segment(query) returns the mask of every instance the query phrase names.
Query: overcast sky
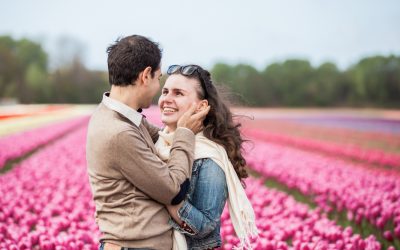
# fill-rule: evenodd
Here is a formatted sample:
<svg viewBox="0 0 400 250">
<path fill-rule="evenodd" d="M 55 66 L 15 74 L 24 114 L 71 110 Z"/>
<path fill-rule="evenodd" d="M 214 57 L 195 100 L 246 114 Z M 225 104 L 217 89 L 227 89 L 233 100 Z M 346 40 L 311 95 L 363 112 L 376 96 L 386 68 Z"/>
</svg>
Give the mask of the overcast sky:
<svg viewBox="0 0 400 250">
<path fill-rule="evenodd" d="M 82 58 L 89 68 L 105 70 L 107 57 L 105 50 L 117 37 L 138 34 L 144 35 L 159 43 L 163 49 L 163 70 L 168 64 L 196 63 L 210 68 L 215 62 L 238 63 L 249 63 L 260 69 L 275 61 L 282 61 L 288 58 L 310 59 L 314 66 L 329 60 L 335 63 L 342 69 L 356 62 L 362 57 L 379 54 L 384 55 L 395 54 L 400 56 L 400 1 L 396 0 L 336 0 L 332 1 L 322 0 L 237 1 L 233 0 L 169 1 L 99 0 L 70 0 L 66 1 L 48 0 L 14 0 L 0 2 L 0 35 L 10 35 L 16 38 L 26 37 L 42 43 L 51 56 L 51 62 L 53 67 L 67 54 L 79 47 Z"/>
</svg>

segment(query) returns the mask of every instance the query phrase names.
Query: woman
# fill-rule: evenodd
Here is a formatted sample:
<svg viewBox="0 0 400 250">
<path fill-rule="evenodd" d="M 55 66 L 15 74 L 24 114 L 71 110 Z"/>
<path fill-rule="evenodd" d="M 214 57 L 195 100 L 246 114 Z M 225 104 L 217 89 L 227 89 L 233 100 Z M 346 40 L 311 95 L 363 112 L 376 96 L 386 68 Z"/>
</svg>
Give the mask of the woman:
<svg viewBox="0 0 400 250">
<path fill-rule="evenodd" d="M 156 144 L 160 156 L 167 161 L 170 148 L 168 146 L 172 143 L 173 133 L 177 127 L 177 121 L 194 102 L 197 106 L 197 110 L 201 110 L 209 105 L 211 108 L 204 121 L 204 131 L 196 135 L 195 160 L 193 165 L 191 183 L 187 199 L 179 205 L 169 206 L 168 210 L 173 218 L 170 222 L 174 228 L 185 236 L 187 248 L 192 249 L 211 249 L 221 246 L 220 225 L 220 218 L 227 199 L 231 218 L 236 232 L 241 242 L 239 248 L 250 247 L 250 236 L 257 236 L 257 231 L 253 209 L 244 192 L 241 180 L 247 177 L 247 173 L 245 169 L 246 162 L 241 151 L 243 141 L 239 129 L 240 124 L 234 124 L 232 114 L 220 97 L 210 78 L 210 73 L 197 65 L 189 65 L 183 66 L 171 65 L 167 72 L 169 76 L 163 88 L 158 103 L 161 113 L 161 120 L 166 125 Z M 178 239 L 175 244 L 182 241 Z"/>
</svg>

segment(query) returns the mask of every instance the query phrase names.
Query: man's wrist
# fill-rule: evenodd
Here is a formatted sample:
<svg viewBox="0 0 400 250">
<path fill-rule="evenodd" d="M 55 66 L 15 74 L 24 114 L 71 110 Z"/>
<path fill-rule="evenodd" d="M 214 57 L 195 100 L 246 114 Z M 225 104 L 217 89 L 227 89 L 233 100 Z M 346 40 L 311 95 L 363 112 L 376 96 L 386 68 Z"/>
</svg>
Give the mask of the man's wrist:
<svg viewBox="0 0 400 250">
<path fill-rule="evenodd" d="M 177 129 L 182 129 L 187 130 L 194 134 L 192 130 L 188 128 L 184 127 L 177 127 Z"/>
</svg>

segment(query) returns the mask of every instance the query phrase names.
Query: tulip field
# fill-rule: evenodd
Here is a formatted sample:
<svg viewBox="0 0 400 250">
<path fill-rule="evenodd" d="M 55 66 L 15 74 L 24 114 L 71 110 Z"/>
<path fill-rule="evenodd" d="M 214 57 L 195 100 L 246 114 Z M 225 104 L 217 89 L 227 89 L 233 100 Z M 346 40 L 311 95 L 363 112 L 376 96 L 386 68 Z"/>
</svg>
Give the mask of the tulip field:
<svg viewBox="0 0 400 250">
<path fill-rule="evenodd" d="M 246 179 L 246 192 L 254 208 L 260 235 L 252 240 L 253 248 L 263 250 L 330 250 L 391 250 L 400 249 L 400 111 L 370 110 L 326 110 L 252 109 L 236 108 L 233 112 L 243 115 L 237 117 L 242 124 L 242 132 L 247 142 L 244 149 L 249 168 L 250 177 Z M 87 124 L 94 106 L 61 105 L 0 107 L 0 249 L 77 249 L 98 249 L 100 233 L 94 219 L 94 205 L 87 175 L 85 153 Z M 222 249 L 233 249 L 239 242 L 232 226 L 227 208 L 222 215 L 221 232 L 223 243 Z M 143 112 L 150 121 L 161 126 L 158 109 L 153 107 Z"/>
</svg>

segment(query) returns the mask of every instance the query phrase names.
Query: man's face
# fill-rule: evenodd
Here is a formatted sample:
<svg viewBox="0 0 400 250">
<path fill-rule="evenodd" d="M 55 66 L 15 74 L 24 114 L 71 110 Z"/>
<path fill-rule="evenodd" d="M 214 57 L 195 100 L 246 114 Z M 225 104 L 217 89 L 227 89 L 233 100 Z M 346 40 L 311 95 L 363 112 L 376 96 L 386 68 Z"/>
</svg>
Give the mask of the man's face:
<svg viewBox="0 0 400 250">
<path fill-rule="evenodd" d="M 154 72 L 154 77 L 150 77 L 152 76 L 150 75 L 147 87 L 148 87 L 147 91 L 147 97 L 144 104 L 142 108 L 147 108 L 151 106 L 152 100 L 154 97 L 158 92 L 160 88 L 160 80 L 162 75 L 161 70 L 161 66 L 159 69 Z"/>
</svg>

